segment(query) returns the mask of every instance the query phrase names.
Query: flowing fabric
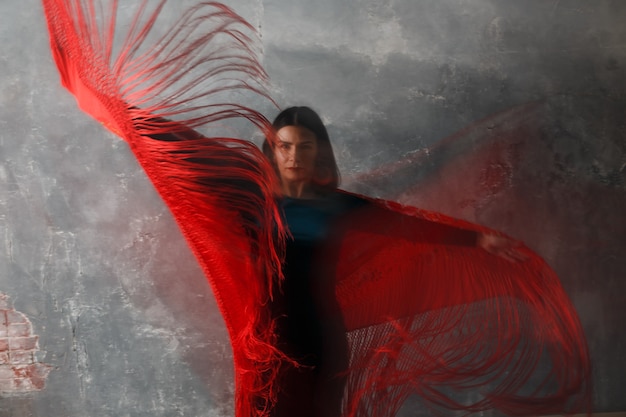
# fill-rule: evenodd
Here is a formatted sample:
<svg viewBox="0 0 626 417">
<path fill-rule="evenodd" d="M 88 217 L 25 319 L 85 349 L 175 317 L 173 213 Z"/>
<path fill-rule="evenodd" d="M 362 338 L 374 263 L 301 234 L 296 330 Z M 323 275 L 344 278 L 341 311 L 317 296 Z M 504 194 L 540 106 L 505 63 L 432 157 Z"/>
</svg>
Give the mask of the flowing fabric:
<svg viewBox="0 0 626 417">
<path fill-rule="evenodd" d="M 284 366 L 300 366 L 277 348 L 274 320 L 267 308 L 272 294 L 281 286 L 286 230 L 277 201 L 278 180 L 269 162 L 251 142 L 235 138 L 200 135 L 191 129 L 227 120 L 246 120 L 271 139 L 270 123 L 253 108 L 230 102 L 239 92 L 272 101 L 263 87 L 267 76 L 258 61 L 254 28 L 227 7 L 218 3 L 201 3 L 190 8 L 173 27 L 160 28 L 159 17 L 167 1 L 139 1 L 135 15 L 125 32 L 117 24 L 117 1 L 75 0 L 42 0 L 50 34 L 51 49 L 64 86 L 76 97 L 80 108 L 126 141 L 173 214 L 212 287 L 229 332 L 234 357 L 236 414 L 240 417 L 268 415 L 279 390 L 277 371 Z M 462 410 L 470 413 L 494 408 L 510 415 L 587 412 L 591 409 L 590 363 L 585 339 L 576 313 L 554 272 L 532 251 L 522 248 L 529 260 L 512 264 L 473 245 L 458 244 L 457 237 L 488 229 L 439 214 L 368 198 L 369 204 L 350 213 L 336 228 L 327 249 L 332 262 L 338 318 L 348 331 L 349 366 L 342 410 L 344 416 L 394 416 L 410 394 L 417 394 L 434 410 Z"/>
</svg>

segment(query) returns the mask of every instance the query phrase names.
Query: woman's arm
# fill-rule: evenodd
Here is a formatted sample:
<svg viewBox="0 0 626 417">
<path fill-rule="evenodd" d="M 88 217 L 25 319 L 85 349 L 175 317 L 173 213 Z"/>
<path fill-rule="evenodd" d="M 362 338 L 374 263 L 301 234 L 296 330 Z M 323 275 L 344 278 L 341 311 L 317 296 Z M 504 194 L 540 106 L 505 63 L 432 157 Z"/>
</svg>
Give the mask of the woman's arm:
<svg viewBox="0 0 626 417">
<path fill-rule="evenodd" d="M 428 214 L 436 214 L 401 206 L 395 203 L 372 199 L 347 193 L 347 195 L 357 199 L 362 202 L 357 205 L 357 209 L 346 218 L 345 230 L 352 227 L 377 234 L 390 236 L 416 243 L 422 243 L 482 248 L 487 252 L 512 262 L 525 261 L 527 257 L 522 250 L 523 244 L 500 233 L 493 231 L 483 230 L 475 225 L 473 230 L 469 223 L 449 218 L 438 213 L 434 219 L 429 218 Z"/>
</svg>

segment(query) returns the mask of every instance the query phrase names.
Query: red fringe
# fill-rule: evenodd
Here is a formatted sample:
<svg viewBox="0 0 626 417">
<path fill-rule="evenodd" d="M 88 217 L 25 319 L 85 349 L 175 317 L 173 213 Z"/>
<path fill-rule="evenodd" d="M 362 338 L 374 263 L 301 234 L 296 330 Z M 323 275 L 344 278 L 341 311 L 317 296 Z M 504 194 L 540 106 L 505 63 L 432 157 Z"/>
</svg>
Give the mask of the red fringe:
<svg viewBox="0 0 626 417">
<path fill-rule="evenodd" d="M 263 86 L 267 78 L 256 56 L 254 28 L 223 4 L 207 2 L 192 7 L 161 37 L 152 39 L 166 1 L 161 0 L 152 6 L 141 0 L 127 33 L 118 37 L 117 0 L 43 0 L 54 58 L 64 86 L 76 97 L 80 108 L 125 139 L 172 212 L 208 278 L 229 331 L 234 354 L 237 416 L 267 416 L 277 395 L 277 371 L 288 358 L 276 349 L 273 323 L 266 305 L 275 285 L 280 283 L 286 231 L 275 199 L 279 184 L 270 164 L 251 142 L 225 137 L 203 137 L 191 129 L 227 119 L 246 119 L 265 135 L 271 134 L 269 121 L 250 107 L 232 103 L 224 93 L 243 92 L 271 101 Z M 393 416 L 410 394 L 419 394 L 432 409 L 453 409 L 471 412 L 494 408 L 510 415 L 589 412 L 591 395 L 589 354 L 579 320 L 557 277 L 538 256 L 525 248 L 529 261 L 513 264 L 474 247 L 446 243 L 449 228 L 482 231 L 480 227 L 432 213 L 375 200 L 370 207 L 346 222 L 337 275 L 337 296 L 348 331 L 351 358 L 344 404 L 346 416 Z M 478 398 L 468 401 L 459 397 L 468 393 Z"/>
<path fill-rule="evenodd" d="M 496 409 L 513 416 L 586 412 L 591 410 L 590 362 L 585 337 L 577 315 L 557 276 L 541 258 L 526 247 L 519 248 L 529 258 L 523 262 L 511 262 L 476 247 L 453 244 L 445 226 L 491 233 L 498 232 L 439 214 L 378 200 L 373 208 L 352 216 L 340 249 L 337 294 L 349 336 L 351 357 L 345 416 L 394 416 L 410 394 L 417 394 L 431 408 L 473 412 Z M 424 224 L 433 220 L 439 229 Z"/>
<path fill-rule="evenodd" d="M 53 52 L 63 86 L 75 95 L 81 108 L 128 142 L 137 159 L 172 212 L 211 284 L 231 338 L 235 363 L 237 415 L 262 415 L 276 397 L 275 375 L 285 357 L 274 346 L 273 324 L 264 305 L 281 277 L 285 230 L 276 202 L 277 180 L 269 163 L 253 143 L 239 139 L 220 137 L 206 138 L 192 131 L 193 127 L 226 119 L 243 118 L 251 122 L 262 132 L 269 132 L 270 123 L 259 113 L 242 105 L 227 103 L 215 104 L 221 93 L 239 90 L 267 98 L 262 86 L 266 76 L 252 49 L 254 30 L 248 23 L 221 3 L 202 3 L 188 10 L 162 38 L 144 48 L 166 2 L 162 0 L 150 9 L 147 1 L 141 2 L 119 52 L 114 57 L 117 2 L 86 0 L 43 0 Z M 166 135 L 169 140 L 154 140 L 160 135 Z M 181 121 L 168 121 L 175 116 Z"/>
</svg>

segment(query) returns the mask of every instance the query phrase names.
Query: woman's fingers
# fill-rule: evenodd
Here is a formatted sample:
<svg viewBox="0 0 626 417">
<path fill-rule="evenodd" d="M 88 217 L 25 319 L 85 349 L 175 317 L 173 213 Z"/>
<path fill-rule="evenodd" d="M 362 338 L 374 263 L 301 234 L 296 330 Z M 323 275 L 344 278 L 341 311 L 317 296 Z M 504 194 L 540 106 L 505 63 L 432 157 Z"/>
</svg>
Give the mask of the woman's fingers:
<svg viewBox="0 0 626 417">
<path fill-rule="evenodd" d="M 485 233 L 481 233 L 478 238 L 477 245 L 490 253 L 503 258 L 511 262 L 519 262 L 527 260 L 528 256 L 521 251 L 522 246 L 521 242 L 499 235 Z"/>
</svg>

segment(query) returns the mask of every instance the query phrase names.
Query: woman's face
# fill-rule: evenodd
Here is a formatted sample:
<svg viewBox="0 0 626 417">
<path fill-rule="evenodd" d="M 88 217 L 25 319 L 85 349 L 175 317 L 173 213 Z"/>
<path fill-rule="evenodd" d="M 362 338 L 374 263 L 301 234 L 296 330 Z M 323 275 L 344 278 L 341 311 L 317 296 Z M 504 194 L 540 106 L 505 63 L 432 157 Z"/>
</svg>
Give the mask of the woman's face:
<svg viewBox="0 0 626 417">
<path fill-rule="evenodd" d="M 277 141 L 274 151 L 274 158 L 282 183 L 303 183 L 307 184 L 311 182 L 314 176 L 316 159 L 318 150 L 317 143 L 317 138 L 313 132 L 305 128 L 298 126 L 285 126 L 277 131 Z"/>
</svg>

